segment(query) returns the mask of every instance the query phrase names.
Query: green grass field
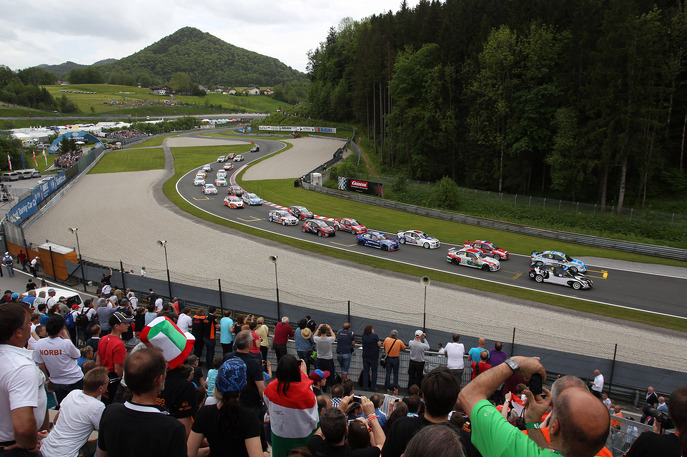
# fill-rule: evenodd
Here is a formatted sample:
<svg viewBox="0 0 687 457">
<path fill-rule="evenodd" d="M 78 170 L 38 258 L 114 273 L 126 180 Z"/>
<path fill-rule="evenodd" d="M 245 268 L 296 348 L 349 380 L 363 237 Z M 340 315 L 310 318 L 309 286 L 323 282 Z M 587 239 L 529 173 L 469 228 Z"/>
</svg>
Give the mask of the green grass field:
<svg viewBox="0 0 687 457">
<path fill-rule="evenodd" d="M 162 96 L 154 95 L 146 88 L 100 84 L 85 84 L 81 85 L 53 86 L 44 86 L 54 98 L 60 98 L 64 95 L 75 103 L 82 113 L 103 114 L 128 114 L 144 116 L 183 114 L 202 114 L 211 111 L 210 105 L 217 107 L 222 106 L 221 111 L 226 112 L 271 112 L 291 106 L 267 96 L 236 96 L 211 93 L 203 97 L 181 96 L 175 96 L 174 101 L 183 105 L 193 105 L 193 107 L 183 107 L 166 105 L 165 101 L 173 100 L 168 96 Z M 75 93 L 73 91 L 90 92 L 96 92 L 95 94 Z"/>
<path fill-rule="evenodd" d="M 133 149 L 111 150 L 105 154 L 91 170 L 89 174 L 110 173 L 138 171 L 143 171 L 157 169 L 163 169 L 165 164 L 164 159 L 164 153 L 162 148 L 154 148 L 152 149 Z"/>
</svg>

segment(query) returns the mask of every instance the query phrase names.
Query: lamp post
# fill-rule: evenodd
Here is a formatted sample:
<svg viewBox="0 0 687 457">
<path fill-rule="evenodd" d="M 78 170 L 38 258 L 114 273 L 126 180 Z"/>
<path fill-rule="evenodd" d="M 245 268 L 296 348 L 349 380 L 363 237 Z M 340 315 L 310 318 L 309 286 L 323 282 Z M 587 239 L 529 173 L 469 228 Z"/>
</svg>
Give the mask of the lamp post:
<svg viewBox="0 0 687 457">
<path fill-rule="evenodd" d="M 84 269 L 83 264 L 82 257 L 80 252 L 80 248 L 78 236 L 78 228 L 74 227 L 69 229 L 70 232 L 75 235 L 77 244 L 77 252 L 79 260 L 79 264 L 81 271 L 83 287 L 84 287 L 84 291 L 87 292 L 85 277 Z"/>
<path fill-rule="evenodd" d="M 279 296 L 278 279 L 277 262 L 278 256 L 268 256 L 269 260 L 274 264 L 275 274 L 276 295 L 277 307 L 277 316 L 278 320 L 281 320 L 280 301 Z"/>
<path fill-rule="evenodd" d="M 169 267 L 168 262 L 167 251 L 166 247 L 167 241 L 165 240 L 158 240 L 157 243 L 159 246 L 164 248 L 165 258 L 167 277 L 168 285 L 169 297 L 171 300 L 172 296 L 171 283 Z"/>
<path fill-rule="evenodd" d="M 427 286 L 429 286 L 431 282 L 430 278 L 426 276 L 424 276 L 420 279 L 420 283 L 424 286 L 424 296 L 423 317 L 423 324 L 422 329 L 426 334 L 426 302 Z"/>
</svg>

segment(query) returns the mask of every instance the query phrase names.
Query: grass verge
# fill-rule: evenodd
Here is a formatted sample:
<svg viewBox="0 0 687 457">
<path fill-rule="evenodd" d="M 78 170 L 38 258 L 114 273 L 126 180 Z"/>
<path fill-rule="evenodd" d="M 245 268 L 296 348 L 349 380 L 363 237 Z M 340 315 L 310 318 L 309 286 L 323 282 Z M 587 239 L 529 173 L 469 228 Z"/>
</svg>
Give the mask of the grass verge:
<svg viewBox="0 0 687 457">
<path fill-rule="evenodd" d="M 132 149 L 112 150 L 106 153 L 90 171 L 89 174 L 111 173 L 137 171 L 143 171 L 157 169 L 163 169 L 165 164 L 163 148 L 154 148 L 152 149 Z"/>
<path fill-rule="evenodd" d="M 298 240 L 236 224 L 205 212 L 186 202 L 176 191 L 175 184 L 189 170 L 215 159 L 217 152 L 207 150 L 212 147 L 194 148 L 172 148 L 175 159 L 175 175 L 164 183 L 163 190 L 167 197 L 182 210 L 203 220 L 314 253 L 366 265 L 370 267 L 415 276 L 429 276 L 438 281 L 477 290 L 546 304 L 564 308 L 683 332 L 687 332 L 687 320 L 666 317 L 640 311 L 629 310 L 598 303 L 582 301 L 572 298 L 556 296 L 541 292 L 522 289 L 505 285 L 499 285 L 442 272 L 405 265 L 379 258 L 370 257 L 347 251 L 333 250 L 327 247 Z M 270 181 L 247 182 L 249 190 L 261 189 L 259 195 L 264 196 L 270 186 Z M 304 194 L 297 194 L 304 200 L 309 193 L 318 196 L 322 195 L 298 189 Z M 315 208 L 325 204 L 317 202 L 310 206 Z M 283 185 L 278 185 L 279 189 L 286 191 Z M 292 146 L 287 143 L 287 148 L 281 151 L 286 150 Z M 381 208 L 373 207 L 374 212 Z M 293 180 L 285 180 L 290 182 L 293 187 Z M 265 157 L 254 163 L 267 159 Z M 328 213 L 332 212 L 323 206 Z M 408 215 L 402 212 L 403 218 Z M 222 146 L 226 152 L 227 147 Z"/>
</svg>

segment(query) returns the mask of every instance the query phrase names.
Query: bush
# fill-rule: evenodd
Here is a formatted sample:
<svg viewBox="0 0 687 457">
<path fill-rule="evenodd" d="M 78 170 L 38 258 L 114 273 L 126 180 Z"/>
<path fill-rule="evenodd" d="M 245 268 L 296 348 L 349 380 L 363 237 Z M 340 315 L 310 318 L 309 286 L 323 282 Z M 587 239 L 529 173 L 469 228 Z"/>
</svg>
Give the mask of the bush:
<svg viewBox="0 0 687 457">
<path fill-rule="evenodd" d="M 436 186 L 432 189 L 429 200 L 431 206 L 442 209 L 453 210 L 457 210 L 460 205 L 460 191 L 456 183 L 450 177 L 446 176 L 439 180 Z"/>
</svg>

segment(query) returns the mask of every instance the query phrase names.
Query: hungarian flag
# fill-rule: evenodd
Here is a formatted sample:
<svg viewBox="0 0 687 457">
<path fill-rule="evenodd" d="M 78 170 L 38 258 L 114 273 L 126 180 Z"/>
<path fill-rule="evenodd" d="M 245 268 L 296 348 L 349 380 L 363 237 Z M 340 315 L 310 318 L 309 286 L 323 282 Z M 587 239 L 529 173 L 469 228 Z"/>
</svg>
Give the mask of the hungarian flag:
<svg viewBox="0 0 687 457">
<path fill-rule="evenodd" d="M 171 369 L 175 368 L 184 363 L 192 351 L 195 341 L 195 337 L 189 333 L 184 333 L 167 317 L 162 316 L 156 318 L 147 325 L 143 330 L 140 336 L 141 341 L 148 346 L 152 346 L 160 350 L 168 363 L 168 367 Z"/>
<path fill-rule="evenodd" d="M 35 153 L 35 150 L 33 150 L 32 153 L 33 159 L 36 167 L 38 167 Z"/>
<path fill-rule="evenodd" d="M 319 418 L 316 398 L 311 386 L 313 382 L 305 373 L 301 372 L 301 382 L 291 382 L 288 391 L 288 395 L 279 390 L 279 382 L 275 380 L 266 386 L 263 397 L 269 410 L 271 421 L 271 429 L 274 435 L 273 440 L 277 439 L 302 438 L 306 437 L 316 430 Z"/>
<path fill-rule="evenodd" d="M 12 170 L 12 166 L 9 152 L 8 151 L 7 156 L 9 169 L 10 171 Z"/>
</svg>

